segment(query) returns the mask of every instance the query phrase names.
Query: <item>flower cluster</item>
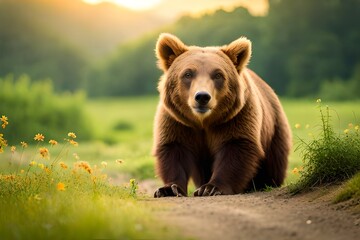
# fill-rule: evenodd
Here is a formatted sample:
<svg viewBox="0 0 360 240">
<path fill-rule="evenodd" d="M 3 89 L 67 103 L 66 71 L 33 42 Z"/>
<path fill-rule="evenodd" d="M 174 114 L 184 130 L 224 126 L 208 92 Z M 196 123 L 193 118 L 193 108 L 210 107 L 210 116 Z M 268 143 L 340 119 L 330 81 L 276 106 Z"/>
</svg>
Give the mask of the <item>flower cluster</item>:
<svg viewBox="0 0 360 240">
<path fill-rule="evenodd" d="M 42 158 L 44 158 L 48 159 L 49 157 L 49 150 L 47 148 L 43 147 L 42 146 L 39 150 L 39 152 Z"/>
<path fill-rule="evenodd" d="M 69 167 L 63 162 L 60 162 L 59 164 L 61 168 L 66 169 Z"/>
<path fill-rule="evenodd" d="M 90 175 L 92 172 L 92 170 L 90 166 L 87 162 L 83 161 L 79 161 L 81 162 L 78 162 L 74 165 L 78 168 L 81 168 L 88 172 Z"/>
<path fill-rule="evenodd" d="M 359 132 L 359 125 L 355 125 L 355 126 L 351 123 L 349 123 L 348 126 L 348 128 L 347 128 L 343 131 L 345 135 L 349 134 L 352 129 L 354 129 L 356 134 L 357 133 Z"/>
<path fill-rule="evenodd" d="M 79 161 L 80 158 L 76 152 L 72 154 L 77 161 L 72 168 L 62 161 L 64 152 L 68 155 L 67 147 L 72 146 L 78 146 L 78 144 L 75 140 L 77 137 L 74 132 L 69 132 L 62 149 L 57 157 L 52 157 L 50 153 L 50 146 L 53 147 L 59 145 L 59 142 L 53 139 L 48 140 L 48 146 L 45 141 L 46 137 L 42 133 L 38 133 L 33 136 L 33 139 L 36 144 L 35 156 L 28 162 L 27 170 L 21 169 L 18 168 L 17 173 L 9 175 L 0 174 L 0 181 L 28 181 L 33 177 L 40 185 L 42 181 L 56 191 L 64 192 L 73 185 L 73 181 L 91 180 L 91 184 L 95 187 L 99 187 L 98 182 L 107 180 L 107 174 L 101 174 L 101 170 L 107 167 L 108 163 L 104 161 L 100 163 L 101 168 L 98 168 L 96 165 L 92 166 L 87 162 L 83 161 Z M 22 159 L 24 151 L 28 146 L 27 142 L 21 140 L 19 146 L 11 146 L 9 151 L 13 154 L 20 150 L 22 153 L 14 156 L 20 158 L 19 162 L 22 166 Z M 2 133 L 0 133 L 0 152 L 3 152 L 8 145 L 7 141 Z M 3 115 L 0 119 L 4 129 L 8 124 L 8 118 Z M 136 193 L 137 183 L 133 179 L 131 183 L 133 195 Z M 43 198 L 36 194 L 30 198 L 40 201 Z M 75 174 L 76 177 L 72 178 L 67 178 L 68 174 Z M 121 164 L 123 160 L 119 159 L 114 162 Z"/>
<path fill-rule="evenodd" d="M 28 144 L 26 142 L 22 141 L 20 143 L 22 147 L 23 148 L 27 148 L 28 146 Z"/>
<path fill-rule="evenodd" d="M 51 140 L 53 139 L 49 140 L 49 143 L 53 146 L 57 145 L 59 143 L 55 140 Z"/>
<path fill-rule="evenodd" d="M 7 145 L 7 140 L 2 136 L 4 135 L 0 133 L 0 153 L 4 152 L 4 149 Z"/>
<path fill-rule="evenodd" d="M 1 116 L 0 120 L 2 123 L 2 128 L 5 129 L 8 124 L 8 118 L 6 116 L 2 115 L 2 118 Z"/>
<path fill-rule="evenodd" d="M 4 152 L 4 148 L 9 145 L 7 145 L 7 141 L 4 137 L 2 133 L 0 133 L 0 153 Z M 1 116 L 0 120 L 2 123 L 2 128 L 5 129 L 8 124 L 8 118 L 6 116 L 2 115 L 2 118 Z"/>
</svg>

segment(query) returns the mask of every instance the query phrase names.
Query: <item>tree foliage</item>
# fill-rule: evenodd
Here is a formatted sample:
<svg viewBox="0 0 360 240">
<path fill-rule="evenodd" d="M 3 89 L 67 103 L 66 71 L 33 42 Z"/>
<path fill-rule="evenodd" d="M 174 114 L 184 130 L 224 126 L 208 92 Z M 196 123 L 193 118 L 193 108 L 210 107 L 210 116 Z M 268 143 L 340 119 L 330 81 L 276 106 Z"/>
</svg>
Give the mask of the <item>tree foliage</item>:
<svg viewBox="0 0 360 240">
<path fill-rule="evenodd" d="M 231 12 L 219 11 L 199 17 L 184 16 L 174 24 L 129 44 L 122 45 L 116 54 L 88 77 L 88 89 L 91 95 L 109 95 L 151 94 L 156 91 L 156 82 L 161 74 L 156 68 L 154 53 L 156 38 L 160 32 L 170 32 L 178 36 L 187 44 L 204 46 L 209 45 L 221 45 L 229 43 L 241 36 L 246 36 L 253 41 L 253 54 L 249 68 L 253 69 L 273 87 L 278 94 L 296 97 L 303 96 L 313 96 L 323 92 L 330 85 L 339 83 L 343 86 L 354 85 L 358 88 L 360 84 L 349 84 L 360 80 L 354 68 L 360 63 L 360 51 L 358 47 L 360 40 L 360 32 L 357 25 L 360 20 L 360 0 L 343 1 L 337 0 L 306 0 L 302 1 L 292 0 L 271 0 L 268 16 L 260 17 L 251 16 L 244 8 L 236 8 Z"/>
<path fill-rule="evenodd" d="M 241 36 L 247 36 L 253 43 L 253 53 L 249 67 L 253 69 L 272 86 L 279 95 L 295 97 L 312 96 L 338 100 L 356 98 L 360 89 L 358 67 L 360 63 L 360 32 L 357 27 L 360 20 L 360 0 L 302 0 L 269 0 L 270 8 L 267 16 L 252 16 L 243 7 L 236 8 L 230 12 L 220 10 L 200 16 L 183 16 L 175 23 L 149 33 L 140 38 L 123 42 L 135 34 L 155 26 L 159 26 L 162 22 L 145 13 L 141 16 L 122 9 L 111 8 L 108 3 L 94 7 L 77 0 L 1 0 L 0 5 L 0 77 L 11 73 L 17 78 L 22 74 L 27 74 L 33 79 L 52 78 L 55 91 L 85 89 L 93 96 L 143 95 L 156 93 L 156 84 L 161 74 L 157 68 L 154 50 L 157 37 L 162 32 L 169 32 L 179 36 L 186 44 L 203 46 L 227 44 Z M 100 55 L 113 49 L 114 41 L 122 44 L 110 55 L 100 60 Z M 144 22 L 144 26 L 136 27 L 140 22 Z M 95 21 L 93 16 L 100 16 Z"/>
<path fill-rule="evenodd" d="M 81 51 L 68 43 L 60 36 L 53 32 L 47 31 L 40 26 L 37 22 L 32 20 L 30 15 L 24 13 L 33 9 L 16 8 L 17 5 L 5 4 L 5 3 L 0 6 L 0 76 L 4 76 L 11 73 L 17 77 L 23 74 L 27 74 L 34 79 L 39 79 L 50 78 L 54 80 L 54 86 L 56 90 L 69 90 L 73 91 L 81 87 L 87 61 Z"/>
</svg>

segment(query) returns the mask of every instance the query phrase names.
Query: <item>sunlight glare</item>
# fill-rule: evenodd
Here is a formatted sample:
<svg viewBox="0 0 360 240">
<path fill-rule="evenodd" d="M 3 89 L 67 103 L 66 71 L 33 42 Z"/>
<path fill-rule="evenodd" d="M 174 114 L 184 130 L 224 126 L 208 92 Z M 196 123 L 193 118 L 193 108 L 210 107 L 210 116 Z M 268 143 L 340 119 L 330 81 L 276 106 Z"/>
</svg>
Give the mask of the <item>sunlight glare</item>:
<svg viewBox="0 0 360 240">
<path fill-rule="evenodd" d="M 137 11 L 149 9 L 153 7 L 161 2 L 161 0 L 82 0 L 85 2 L 91 4 L 97 4 L 103 2 L 108 2 L 112 3 L 134 10 L 139 10 Z"/>
</svg>

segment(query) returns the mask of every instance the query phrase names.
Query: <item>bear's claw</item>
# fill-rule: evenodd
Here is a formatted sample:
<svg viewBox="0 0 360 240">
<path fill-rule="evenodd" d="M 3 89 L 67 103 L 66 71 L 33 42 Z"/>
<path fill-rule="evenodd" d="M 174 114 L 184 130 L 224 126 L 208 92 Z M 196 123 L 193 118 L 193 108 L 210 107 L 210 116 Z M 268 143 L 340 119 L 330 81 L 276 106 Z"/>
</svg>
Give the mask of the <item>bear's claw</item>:
<svg viewBox="0 0 360 240">
<path fill-rule="evenodd" d="M 172 185 L 165 186 L 156 190 L 154 194 L 154 198 L 167 197 L 180 197 L 187 196 L 181 188 L 176 184 L 170 184 Z"/>
<path fill-rule="evenodd" d="M 222 195 L 222 191 L 217 187 L 211 184 L 205 184 L 199 188 L 194 192 L 194 196 L 211 196 Z"/>
</svg>

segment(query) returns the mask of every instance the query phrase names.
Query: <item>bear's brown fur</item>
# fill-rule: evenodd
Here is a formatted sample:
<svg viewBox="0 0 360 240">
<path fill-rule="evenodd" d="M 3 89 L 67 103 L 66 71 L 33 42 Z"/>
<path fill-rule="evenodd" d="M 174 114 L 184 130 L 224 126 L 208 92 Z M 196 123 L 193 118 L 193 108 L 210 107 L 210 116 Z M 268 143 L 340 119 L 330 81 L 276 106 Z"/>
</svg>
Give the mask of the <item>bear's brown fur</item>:
<svg viewBox="0 0 360 240">
<path fill-rule="evenodd" d="M 251 55 L 251 42 L 245 38 L 240 38 L 226 46 L 220 47 L 207 47 L 187 46 L 176 37 L 170 34 L 161 34 L 157 42 L 156 51 L 159 66 L 164 73 L 159 82 L 160 101 L 156 112 L 154 131 L 154 154 L 157 159 L 157 171 L 165 185 L 155 192 L 154 197 L 177 196 L 186 196 L 188 182 L 191 177 L 197 188 L 194 195 L 201 196 L 241 193 L 253 189 L 262 189 L 267 186 L 276 187 L 281 185 L 285 177 L 289 151 L 291 147 L 291 134 L 287 120 L 278 98 L 272 89 L 259 77 L 246 67 Z"/>
</svg>

